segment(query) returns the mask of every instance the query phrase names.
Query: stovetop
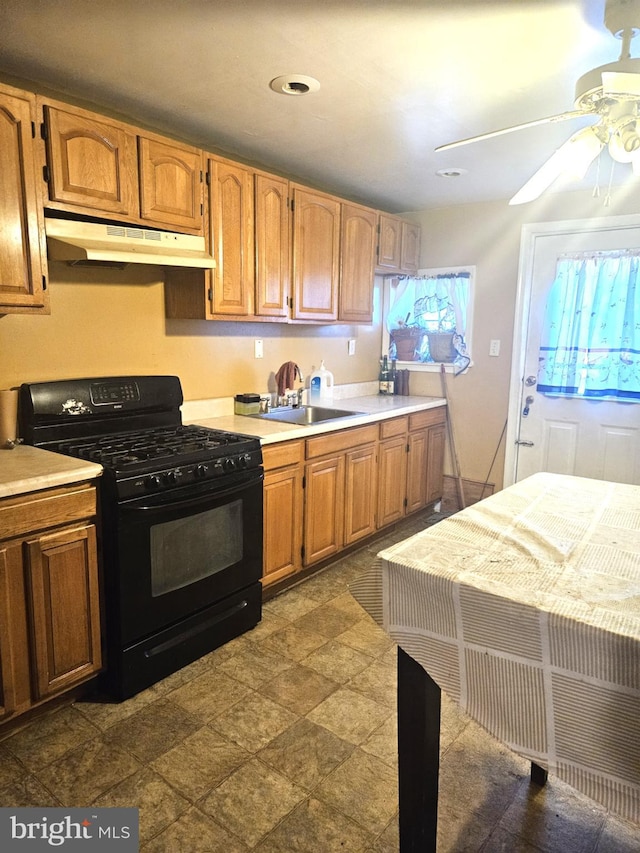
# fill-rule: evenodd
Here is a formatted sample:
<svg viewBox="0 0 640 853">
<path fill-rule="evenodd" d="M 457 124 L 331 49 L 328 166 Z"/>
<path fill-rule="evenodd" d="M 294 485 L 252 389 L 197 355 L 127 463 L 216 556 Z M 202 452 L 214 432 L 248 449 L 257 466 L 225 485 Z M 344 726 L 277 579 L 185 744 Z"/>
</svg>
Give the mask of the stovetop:
<svg viewBox="0 0 640 853">
<path fill-rule="evenodd" d="M 112 469 L 125 472 L 139 466 L 176 464 L 197 459 L 211 459 L 244 452 L 254 447 L 255 439 L 237 434 L 214 430 L 194 425 L 159 427 L 120 433 L 115 433 L 97 437 L 87 436 L 49 444 L 48 449 L 67 455 L 95 462 Z"/>
<path fill-rule="evenodd" d="M 123 499 L 202 482 L 215 477 L 228 476 L 262 467 L 261 443 L 256 437 L 182 424 L 180 409 L 183 399 L 179 378 L 172 376 L 126 376 L 26 384 L 21 386 L 19 412 L 21 435 L 27 443 L 66 455 L 98 463 L 104 467 L 104 479 L 115 485 L 118 498 Z"/>
</svg>

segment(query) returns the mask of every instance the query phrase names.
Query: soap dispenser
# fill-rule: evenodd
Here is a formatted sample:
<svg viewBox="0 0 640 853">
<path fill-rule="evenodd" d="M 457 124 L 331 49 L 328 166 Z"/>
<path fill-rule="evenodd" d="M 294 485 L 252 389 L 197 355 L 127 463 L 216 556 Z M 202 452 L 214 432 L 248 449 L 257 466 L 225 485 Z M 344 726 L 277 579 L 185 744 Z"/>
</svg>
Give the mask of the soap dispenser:
<svg viewBox="0 0 640 853">
<path fill-rule="evenodd" d="M 330 403 L 333 401 L 333 393 L 334 381 L 333 374 L 325 368 L 324 361 L 321 361 L 319 368 L 311 374 L 310 381 L 310 389 L 309 393 L 310 403 L 316 405 Z"/>
</svg>

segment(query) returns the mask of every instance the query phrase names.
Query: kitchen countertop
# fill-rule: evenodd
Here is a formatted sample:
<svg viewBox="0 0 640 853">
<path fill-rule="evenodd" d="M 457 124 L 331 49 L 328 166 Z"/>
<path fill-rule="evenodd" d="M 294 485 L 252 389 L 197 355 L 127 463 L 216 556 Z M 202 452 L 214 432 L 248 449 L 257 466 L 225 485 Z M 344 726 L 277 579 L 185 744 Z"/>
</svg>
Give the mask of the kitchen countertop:
<svg viewBox="0 0 640 853">
<path fill-rule="evenodd" d="M 335 408 L 362 413 L 356 416 L 308 425 L 296 425 L 252 416 L 226 415 L 209 418 L 200 416 L 189 421 L 205 427 L 250 435 L 259 437 L 263 445 L 280 442 L 288 439 L 305 438 L 368 424 L 395 417 L 446 405 L 446 400 L 440 397 L 371 395 L 336 399 L 333 403 L 325 405 Z"/>
<path fill-rule="evenodd" d="M 191 419 L 184 418 L 184 423 L 195 423 L 209 428 L 246 434 L 259 437 L 263 445 L 294 439 L 305 438 L 340 430 L 364 425 L 445 405 L 445 399 L 437 397 L 366 395 L 336 399 L 331 407 L 363 413 L 352 417 L 309 425 L 295 425 L 271 420 L 233 414 L 207 417 L 201 414 Z M 23 445 L 19 445 L 11 450 L 0 449 L 0 498 L 24 494 L 95 478 L 101 475 L 102 467 L 98 464 L 69 457 L 39 448 Z"/>
<path fill-rule="evenodd" d="M 98 464 L 69 457 L 60 454 L 26 445 L 18 445 L 12 450 L 0 449 L 0 498 L 33 492 L 95 478 L 101 475 L 102 467 Z"/>
</svg>

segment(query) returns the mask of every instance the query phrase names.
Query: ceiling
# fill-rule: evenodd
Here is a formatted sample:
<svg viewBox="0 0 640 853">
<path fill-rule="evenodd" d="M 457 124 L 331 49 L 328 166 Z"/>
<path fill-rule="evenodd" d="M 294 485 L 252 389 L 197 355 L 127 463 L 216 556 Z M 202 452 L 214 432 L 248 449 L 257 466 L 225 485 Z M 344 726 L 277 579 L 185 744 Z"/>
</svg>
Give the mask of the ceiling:
<svg viewBox="0 0 640 853">
<path fill-rule="evenodd" d="M 579 119 L 527 129 L 447 152 L 435 153 L 433 148 L 449 141 L 572 109 L 576 79 L 591 68 L 618 59 L 621 44 L 603 27 L 603 0 L 321 0 L 63 0 L 2 0 L 0 7 L 0 74 L 100 107 L 194 143 L 391 212 L 401 212 L 510 197 L 585 120 Z M 279 95 L 269 88 L 270 80 L 284 74 L 305 74 L 320 81 L 320 91 L 302 96 Z M 463 168 L 467 173 L 450 179 L 436 176 L 437 169 Z M 603 153 L 600 180 L 609 183 L 610 159 Z M 630 167 L 619 165 L 613 182 L 629 179 Z M 594 166 L 583 183 L 569 187 L 594 186 Z"/>
</svg>

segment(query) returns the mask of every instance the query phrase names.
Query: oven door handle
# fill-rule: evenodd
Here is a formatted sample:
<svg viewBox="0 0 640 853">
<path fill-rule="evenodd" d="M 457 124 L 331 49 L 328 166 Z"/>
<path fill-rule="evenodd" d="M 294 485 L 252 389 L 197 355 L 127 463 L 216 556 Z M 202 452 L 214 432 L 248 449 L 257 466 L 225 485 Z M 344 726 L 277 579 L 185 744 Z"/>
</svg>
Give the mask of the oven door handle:
<svg viewBox="0 0 640 853">
<path fill-rule="evenodd" d="M 120 510 L 128 512 L 163 510 L 182 509 L 193 507 L 208 502 L 212 499 L 223 499 L 242 492 L 263 480 L 263 474 L 261 474 L 225 489 L 210 489 L 194 497 L 175 500 L 170 499 L 166 501 L 159 500 L 157 503 L 147 504 L 134 503 L 130 504 L 120 504 Z"/>
</svg>

